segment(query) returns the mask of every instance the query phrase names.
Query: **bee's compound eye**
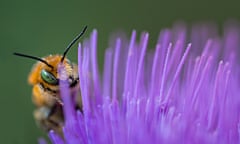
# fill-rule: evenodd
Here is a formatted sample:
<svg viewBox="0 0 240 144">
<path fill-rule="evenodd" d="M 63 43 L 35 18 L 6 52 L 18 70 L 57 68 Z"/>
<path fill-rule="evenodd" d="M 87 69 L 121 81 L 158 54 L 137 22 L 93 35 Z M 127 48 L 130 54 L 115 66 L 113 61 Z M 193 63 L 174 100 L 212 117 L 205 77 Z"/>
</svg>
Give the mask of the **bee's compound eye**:
<svg viewBox="0 0 240 144">
<path fill-rule="evenodd" d="M 57 79 L 54 75 L 47 71 L 43 69 L 42 71 L 41 69 L 41 78 L 47 83 L 53 85 L 57 85 L 58 84 L 58 80 Z"/>
</svg>

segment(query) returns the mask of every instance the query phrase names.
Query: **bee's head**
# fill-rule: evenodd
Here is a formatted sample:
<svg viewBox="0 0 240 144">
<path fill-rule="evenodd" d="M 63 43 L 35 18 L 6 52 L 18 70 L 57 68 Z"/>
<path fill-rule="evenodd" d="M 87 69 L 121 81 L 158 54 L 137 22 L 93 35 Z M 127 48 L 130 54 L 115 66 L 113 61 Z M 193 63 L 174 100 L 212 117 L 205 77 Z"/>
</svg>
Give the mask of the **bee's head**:
<svg viewBox="0 0 240 144">
<path fill-rule="evenodd" d="M 66 58 L 62 61 L 61 62 L 62 56 L 60 55 L 50 55 L 48 56 L 43 58 L 51 67 L 43 63 L 39 62 L 35 64 L 30 74 L 28 79 L 29 83 L 33 85 L 39 83 L 44 84 L 44 86 L 49 87 L 59 86 L 59 81 L 60 79 L 69 81 L 69 85 L 72 86 L 75 84 L 78 79 L 77 70 L 76 66 L 73 64 Z M 59 64 L 61 64 L 63 65 L 66 72 L 66 76 L 68 76 L 64 79 L 61 78 L 58 72 L 58 68 Z"/>
<path fill-rule="evenodd" d="M 35 65 L 34 66 L 31 73 L 30 74 L 29 79 L 29 83 L 33 85 L 39 83 L 44 84 L 47 86 L 53 86 L 55 87 L 59 85 L 59 79 L 60 79 L 59 75 L 57 71 L 58 67 L 59 64 L 63 64 L 67 74 L 66 73 L 67 77 L 65 80 L 68 80 L 70 85 L 70 86 L 74 86 L 78 77 L 76 73 L 77 69 L 69 60 L 65 58 L 72 45 L 76 43 L 76 42 L 85 32 L 87 28 L 87 26 L 85 26 L 81 33 L 77 35 L 67 47 L 64 52 L 63 55 L 52 55 L 42 58 L 37 57 L 29 55 L 18 53 L 14 53 L 14 55 L 15 55 L 32 59 L 37 60 L 38 60 L 38 63 Z"/>
</svg>

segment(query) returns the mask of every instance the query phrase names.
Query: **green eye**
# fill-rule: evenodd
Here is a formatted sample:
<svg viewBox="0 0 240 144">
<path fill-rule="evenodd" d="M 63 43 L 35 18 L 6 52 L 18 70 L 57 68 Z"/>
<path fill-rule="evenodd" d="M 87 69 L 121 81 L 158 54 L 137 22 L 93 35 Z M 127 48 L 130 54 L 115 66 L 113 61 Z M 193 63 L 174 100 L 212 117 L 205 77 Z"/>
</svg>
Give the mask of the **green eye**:
<svg viewBox="0 0 240 144">
<path fill-rule="evenodd" d="M 41 77 L 45 82 L 50 84 L 53 85 L 57 85 L 58 84 L 58 80 L 56 79 L 54 75 L 47 71 L 43 69 L 41 72 Z"/>
</svg>

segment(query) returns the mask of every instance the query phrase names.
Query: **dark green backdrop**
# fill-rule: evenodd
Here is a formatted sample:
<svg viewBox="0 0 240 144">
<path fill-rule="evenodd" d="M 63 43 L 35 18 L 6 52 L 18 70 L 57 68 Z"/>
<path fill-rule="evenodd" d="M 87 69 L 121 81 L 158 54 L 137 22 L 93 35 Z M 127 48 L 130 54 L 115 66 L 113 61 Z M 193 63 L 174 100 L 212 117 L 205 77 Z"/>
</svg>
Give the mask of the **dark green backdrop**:
<svg viewBox="0 0 240 144">
<path fill-rule="evenodd" d="M 1 68 L 0 73 L 0 86 L 1 90 L 0 103 L 0 144 L 30 144 L 37 143 L 37 138 L 45 135 L 35 125 L 32 115 L 34 107 L 31 101 L 31 89 L 26 80 L 29 72 L 34 61 L 29 60 L 13 56 L 11 52 L 20 52 L 40 56 L 57 53 L 62 53 L 63 50 L 78 32 L 82 29 L 84 25 L 88 25 L 89 28 L 85 36 L 88 37 L 93 28 L 97 28 L 99 32 L 99 62 L 102 62 L 103 50 L 107 46 L 110 33 L 120 29 L 125 31 L 129 36 L 133 28 L 139 32 L 145 30 L 150 31 L 150 40 L 152 44 L 156 41 L 157 36 L 161 28 L 165 27 L 169 27 L 176 21 L 183 20 L 190 24 L 195 22 L 208 20 L 216 22 L 220 25 L 226 20 L 231 18 L 240 19 L 239 3 L 231 1 L 225 1 L 217 0 L 213 1 L 207 0 L 203 1 L 185 0 L 171 0 L 165 1 L 155 0 L 121 0 L 117 1 L 111 0 L 39 0 L 0 0 L 0 64 Z M 70 50 L 69 55 L 73 61 L 77 61 L 77 48 Z"/>
</svg>

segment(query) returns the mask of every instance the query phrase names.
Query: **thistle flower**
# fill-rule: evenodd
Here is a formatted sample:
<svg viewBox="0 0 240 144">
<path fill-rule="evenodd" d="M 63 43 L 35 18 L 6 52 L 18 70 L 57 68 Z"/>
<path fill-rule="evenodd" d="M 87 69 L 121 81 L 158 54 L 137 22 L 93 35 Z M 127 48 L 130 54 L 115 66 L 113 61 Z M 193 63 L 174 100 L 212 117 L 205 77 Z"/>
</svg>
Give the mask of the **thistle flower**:
<svg viewBox="0 0 240 144">
<path fill-rule="evenodd" d="M 142 33 L 138 43 L 136 39 L 137 32 L 133 31 L 129 42 L 123 37 L 116 38 L 105 52 L 105 60 L 103 76 L 99 75 L 97 60 L 97 30 L 93 31 L 89 40 L 85 40 L 83 45 L 79 44 L 78 57 L 79 75 L 83 106 L 83 113 L 74 109 L 74 102 L 70 99 L 68 86 L 64 82 L 60 82 L 62 99 L 64 103 L 65 125 L 63 129 L 64 133 L 64 140 L 53 131 L 49 131 L 49 136 L 52 142 L 56 144 L 61 144 L 65 143 L 72 144 L 93 144 L 121 144 L 125 143 L 130 144 L 152 143 L 155 144 L 164 143 L 169 144 L 173 143 L 192 144 L 222 144 L 230 143 L 232 144 L 240 142 L 239 124 L 240 92 L 240 69 L 237 57 L 240 44 L 240 28 L 231 23 L 226 25 L 224 29 L 223 37 L 219 37 L 215 26 L 211 25 L 196 25 L 189 31 L 184 24 L 178 24 L 171 29 L 162 30 L 156 45 L 155 49 L 147 49 L 148 45 L 149 37 L 148 33 Z"/>
</svg>

